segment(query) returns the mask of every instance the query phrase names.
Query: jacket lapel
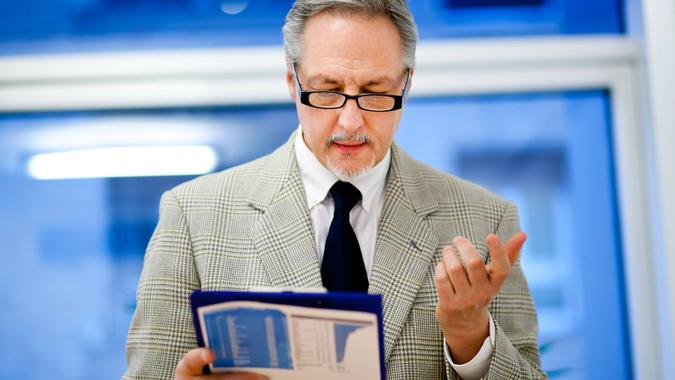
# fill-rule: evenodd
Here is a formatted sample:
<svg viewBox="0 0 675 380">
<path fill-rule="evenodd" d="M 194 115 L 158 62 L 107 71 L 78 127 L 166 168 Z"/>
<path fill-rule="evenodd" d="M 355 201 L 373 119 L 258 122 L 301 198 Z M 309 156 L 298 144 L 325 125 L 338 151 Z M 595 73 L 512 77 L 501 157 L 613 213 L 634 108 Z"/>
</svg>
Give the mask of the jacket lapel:
<svg viewBox="0 0 675 380">
<path fill-rule="evenodd" d="M 260 259 L 268 274 L 272 286 L 297 288 L 318 287 L 322 285 L 315 240 L 302 182 L 297 165 L 293 144 L 295 132 L 286 144 L 269 156 L 249 196 L 249 204 L 263 212 L 252 231 L 252 238 Z"/>
<path fill-rule="evenodd" d="M 424 218 L 438 208 L 438 204 L 423 180 L 413 166 L 414 161 L 404 153 L 394 144 L 392 148 L 392 161 L 385 189 L 385 201 L 381 219 L 379 224 L 374 262 L 371 274 L 369 292 L 383 294 L 383 301 L 385 356 L 385 362 L 388 362 L 394 344 L 407 318 L 419 289 L 428 274 L 439 241 Z"/>
</svg>

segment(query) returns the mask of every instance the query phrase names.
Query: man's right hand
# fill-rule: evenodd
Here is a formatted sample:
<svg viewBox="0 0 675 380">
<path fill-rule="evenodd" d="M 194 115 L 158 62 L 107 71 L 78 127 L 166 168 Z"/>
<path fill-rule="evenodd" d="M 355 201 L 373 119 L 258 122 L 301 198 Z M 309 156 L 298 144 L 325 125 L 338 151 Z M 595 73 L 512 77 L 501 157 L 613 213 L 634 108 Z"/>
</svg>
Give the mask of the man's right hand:
<svg viewBox="0 0 675 380">
<path fill-rule="evenodd" d="M 206 348 L 197 348 L 190 351 L 181 359 L 176 368 L 175 375 L 175 380 L 262 380 L 268 380 L 268 377 L 252 373 L 227 373 L 207 375 L 202 375 L 203 367 L 212 362 L 215 358 L 214 352 Z"/>
</svg>

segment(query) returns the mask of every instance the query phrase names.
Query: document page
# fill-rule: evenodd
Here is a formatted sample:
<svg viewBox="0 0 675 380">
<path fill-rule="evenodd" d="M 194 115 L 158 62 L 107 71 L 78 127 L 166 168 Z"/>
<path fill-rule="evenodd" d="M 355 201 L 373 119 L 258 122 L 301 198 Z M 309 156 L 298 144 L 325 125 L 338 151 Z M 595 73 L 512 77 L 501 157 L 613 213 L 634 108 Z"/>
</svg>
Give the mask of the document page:
<svg viewBox="0 0 675 380">
<path fill-rule="evenodd" d="M 377 317 L 374 313 L 283 305 L 248 301 L 231 301 L 197 308 L 198 315 L 206 346 L 215 351 L 216 359 L 210 368 L 213 373 L 224 372 L 249 371 L 266 375 L 275 380 L 296 379 L 326 380 L 359 379 L 381 379 Z"/>
</svg>

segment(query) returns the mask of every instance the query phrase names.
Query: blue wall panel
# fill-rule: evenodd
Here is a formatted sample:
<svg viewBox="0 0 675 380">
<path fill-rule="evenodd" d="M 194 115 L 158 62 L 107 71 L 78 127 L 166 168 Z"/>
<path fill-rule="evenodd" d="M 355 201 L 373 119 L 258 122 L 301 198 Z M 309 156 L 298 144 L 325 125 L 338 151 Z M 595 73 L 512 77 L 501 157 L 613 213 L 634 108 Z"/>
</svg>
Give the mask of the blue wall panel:
<svg viewBox="0 0 675 380">
<path fill-rule="evenodd" d="M 35 53 L 101 50 L 122 50 L 222 46 L 278 45 L 282 43 L 281 27 L 292 0 L 177 0 L 167 1 L 143 0 L 1 0 L 0 5 L 0 54 Z M 625 32 L 621 0 L 504 0 L 500 1 L 490 0 L 416 0 L 409 3 L 416 18 L 422 39 L 468 37 L 573 34 L 617 34 Z"/>
</svg>

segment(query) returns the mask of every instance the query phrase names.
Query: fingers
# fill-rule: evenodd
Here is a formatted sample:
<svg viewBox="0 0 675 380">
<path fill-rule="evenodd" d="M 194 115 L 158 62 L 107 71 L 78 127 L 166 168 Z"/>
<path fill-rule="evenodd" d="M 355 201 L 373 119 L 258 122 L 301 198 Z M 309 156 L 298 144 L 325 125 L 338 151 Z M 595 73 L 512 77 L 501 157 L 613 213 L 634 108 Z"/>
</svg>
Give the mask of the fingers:
<svg viewBox="0 0 675 380">
<path fill-rule="evenodd" d="M 244 372 L 215 374 L 206 376 L 202 376 L 202 371 L 204 366 L 212 362 L 215 358 L 214 353 L 207 348 L 197 348 L 188 352 L 181 360 L 176 367 L 175 380 L 201 379 L 220 380 L 264 380 L 269 378 L 262 375 L 252 373 Z"/>
<path fill-rule="evenodd" d="M 208 379 L 209 380 L 270 380 L 267 376 L 251 373 L 240 372 L 242 373 L 230 373 L 217 375 L 211 375 L 204 378 L 204 380 Z"/>
<path fill-rule="evenodd" d="M 439 297 L 441 299 L 448 299 L 454 295 L 455 291 L 449 279 L 447 272 L 445 268 L 445 264 L 443 260 L 442 260 L 437 263 L 435 270 L 435 276 L 434 278 Z"/>
<path fill-rule="evenodd" d="M 463 237 L 457 237 L 453 239 L 453 244 L 444 248 L 442 259 L 436 266 L 435 275 L 435 281 L 441 297 L 443 292 L 449 296 L 464 294 L 474 288 L 482 289 L 486 285 L 493 289 L 500 289 L 511 270 L 512 265 L 516 262 L 527 237 L 524 232 L 518 232 L 509 239 L 507 243 L 503 245 L 497 235 L 491 234 L 486 237 L 486 243 L 491 261 L 487 266 L 473 244 L 467 239 Z"/>
<path fill-rule="evenodd" d="M 190 376 L 197 376 L 202 375 L 202 371 L 204 366 L 210 363 L 214 360 L 215 356 L 212 351 L 207 348 L 197 348 L 192 350 L 191 350 L 181 359 L 176 368 L 176 378 L 177 380 L 190 378 Z"/>
<path fill-rule="evenodd" d="M 453 244 L 445 247 L 443 250 L 442 260 L 437 264 L 435 272 L 435 279 L 437 288 L 441 297 L 458 295 L 461 296 L 470 293 L 472 289 L 482 289 L 487 285 L 491 287 L 487 274 L 483 259 L 469 240 L 462 237 L 458 237 L 453 240 Z"/>
<path fill-rule="evenodd" d="M 498 236 L 491 234 L 486 237 L 486 243 L 490 257 L 490 264 L 488 264 L 488 275 L 490 280 L 493 285 L 499 285 L 503 282 L 510 270 L 511 265 Z"/>
<path fill-rule="evenodd" d="M 455 293 L 460 294 L 467 291 L 470 287 L 470 283 L 465 269 L 462 263 L 458 257 L 458 252 L 456 247 L 452 246 L 446 246 L 443 251 L 443 262 L 446 274 L 450 281 Z"/>
<path fill-rule="evenodd" d="M 486 269 L 483 258 L 480 255 L 473 244 L 467 239 L 463 237 L 455 237 L 453 240 L 453 244 L 457 249 L 461 264 L 462 264 L 471 286 L 481 286 L 488 281 Z"/>
</svg>

